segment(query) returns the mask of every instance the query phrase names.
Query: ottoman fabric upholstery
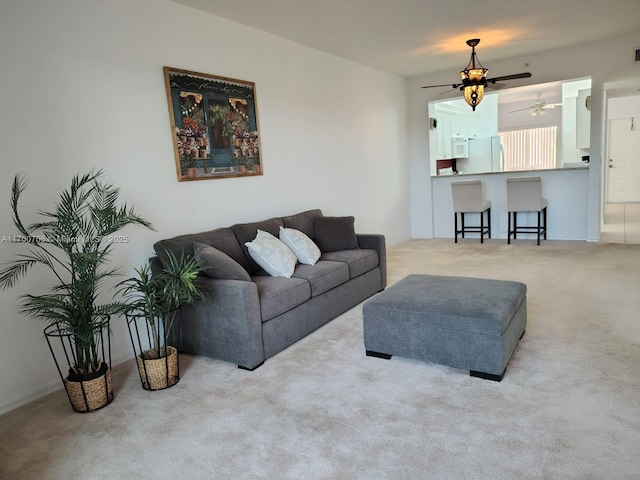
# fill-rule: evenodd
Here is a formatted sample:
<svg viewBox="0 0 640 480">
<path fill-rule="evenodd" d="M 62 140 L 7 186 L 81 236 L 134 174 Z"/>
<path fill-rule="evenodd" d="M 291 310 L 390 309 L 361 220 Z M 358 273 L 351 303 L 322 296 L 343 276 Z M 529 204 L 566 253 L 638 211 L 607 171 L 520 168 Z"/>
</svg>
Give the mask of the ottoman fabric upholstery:
<svg viewBox="0 0 640 480">
<path fill-rule="evenodd" d="M 461 277 L 425 275 L 411 275 L 368 300 L 363 306 L 364 340 L 366 350 L 388 355 L 393 355 L 433 362 L 501 378 L 526 325 L 526 285 L 519 282 Z"/>
</svg>

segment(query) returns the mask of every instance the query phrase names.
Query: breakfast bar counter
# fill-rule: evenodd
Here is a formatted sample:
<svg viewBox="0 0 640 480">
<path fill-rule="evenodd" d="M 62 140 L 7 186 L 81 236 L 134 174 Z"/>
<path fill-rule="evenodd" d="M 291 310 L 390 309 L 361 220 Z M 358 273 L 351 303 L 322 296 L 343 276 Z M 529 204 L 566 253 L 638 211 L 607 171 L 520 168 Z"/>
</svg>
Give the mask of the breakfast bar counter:
<svg viewBox="0 0 640 480">
<path fill-rule="evenodd" d="M 542 196 L 548 200 L 548 239 L 573 240 L 587 240 L 587 207 L 589 172 L 589 165 L 565 168 L 516 172 L 494 172 L 478 174 L 459 174 L 431 177 L 432 186 L 433 226 L 434 238 L 454 238 L 453 207 L 451 189 L 451 182 L 464 179 L 481 179 L 484 184 L 485 197 L 492 202 L 491 212 L 492 238 L 507 239 L 507 217 L 506 178 L 532 176 L 539 176 L 542 180 Z M 521 214 L 523 225 L 534 222 L 532 213 Z M 530 238 L 526 234 L 523 239 Z"/>
</svg>

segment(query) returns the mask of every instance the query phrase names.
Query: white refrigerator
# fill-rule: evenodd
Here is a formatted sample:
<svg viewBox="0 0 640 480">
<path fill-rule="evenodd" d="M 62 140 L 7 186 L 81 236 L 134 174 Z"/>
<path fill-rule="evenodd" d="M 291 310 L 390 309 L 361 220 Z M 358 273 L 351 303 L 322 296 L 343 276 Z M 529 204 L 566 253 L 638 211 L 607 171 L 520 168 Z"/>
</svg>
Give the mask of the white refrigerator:
<svg viewBox="0 0 640 480">
<path fill-rule="evenodd" d="M 493 136 L 482 138 L 473 138 L 469 139 L 468 156 L 464 163 L 458 160 L 458 171 L 462 170 L 462 173 L 468 174 L 479 173 L 498 172 L 502 171 L 503 161 L 503 153 L 500 136 Z"/>
</svg>

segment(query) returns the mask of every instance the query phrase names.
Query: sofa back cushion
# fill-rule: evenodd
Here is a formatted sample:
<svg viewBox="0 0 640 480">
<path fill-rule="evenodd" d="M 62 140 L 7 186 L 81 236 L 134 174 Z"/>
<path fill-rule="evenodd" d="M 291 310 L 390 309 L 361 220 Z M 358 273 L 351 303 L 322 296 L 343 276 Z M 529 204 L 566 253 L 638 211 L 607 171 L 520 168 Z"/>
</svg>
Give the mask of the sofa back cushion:
<svg viewBox="0 0 640 480">
<path fill-rule="evenodd" d="M 249 253 L 248 249 L 245 244 L 253 241 L 256 237 L 258 230 L 262 230 L 269 233 L 277 238 L 279 234 L 280 226 L 284 226 L 280 218 L 272 218 L 263 221 L 239 224 L 232 225 L 230 228 L 234 235 L 235 233 L 236 242 L 243 252 L 247 266 L 247 271 L 252 275 L 261 270 L 261 268 L 253 259 Z"/>
<path fill-rule="evenodd" d="M 194 244 L 194 255 L 197 260 L 201 262 L 203 268 L 203 272 L 209 277 L 219 279 L 227 279 L 245 281 L 251 281 L 249 274 L 241 265 L 226 254 L 219 250 L 209 245 L 196 242 Z"/>
<path fill-rule="evenodd" d="M 190 256 L 194 255 L 193 243 L 200 243 L 214 247 L 230 257 L 248 271 L 250 266 L 243 249 L 238 242 L 234 233 L 230 228 L 221 228 L 213 230 L 194 234 L 183 235 L 159 241 L 154 244 L 154 250 L 165 267 L 167 260 L 166 250 L 171 251 L 174 255 L 179 256 L 185 255 Z"/>
<path fill-rule="evenodd" d="M 335 251 L 358 249 L 360 248 L 354 227 L 354 216 L 336 217 L 316 217 L 314 222 L 315 228 L 315 240 L 322 253 Z"/>
<path fill-rule="evenodd" d="M 315 237 L 315 218 L 323 215 L 321 209 L 315 209 L 288 216 L 282 217 L 282 220 L 284 227 L 297 230 L 302 232 L 313 240 Z"/>
</svg>

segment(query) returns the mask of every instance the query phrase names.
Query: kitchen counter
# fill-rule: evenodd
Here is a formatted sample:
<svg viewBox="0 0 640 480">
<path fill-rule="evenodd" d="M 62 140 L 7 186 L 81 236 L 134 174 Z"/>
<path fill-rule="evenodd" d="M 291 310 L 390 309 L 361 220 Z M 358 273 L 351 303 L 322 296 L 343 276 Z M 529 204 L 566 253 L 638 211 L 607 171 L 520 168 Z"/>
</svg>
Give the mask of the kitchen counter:
<svg viewBox="0 0 640 480">
<path fill-rule="evenodd" d="M 542 177 L 542 192 L 548 203 L 548 239 L 587 240 L 587 210 L 589 165 L 554 169 L 513 172 L 495 172 L 479 174 L 457 174 L 431 177 L 434 238 L 453 238 L 454 234 L 453 209 L 450 183 L 457 180 L 478 178 L 483 180 L 485 195 L 492 203 L 491 217 L 492 225 L 492 238 L 507 238 L 506 178 L 511 177 L 538 176 Z M 518 215 L 518 221 L 525 225 L 532 224 L 535 213 L 523 213 Z M 471 214 L 468 221 L 469 225 L 477 219 Z M 527 234 L 521 238 L 531 238 Z"/>
<path fill-rule="evenodd" d="M 475 173 L 471 173 L 467 174 L 463 172 L 446 175 L 440 175 L 432 176 L 431 178 L 451 177 L 466 176 L 481 176 L 488 175 L 511 174 L 527 174 L 534 175 L 538 172 L 570 171 L 573 170 L 588 170 L 590 165 L 584 164 L 582 165 L 575 165 L 551 169 L 533 170 L 522 171 L 502 172 L 493 172 Z"/>
</svg>

